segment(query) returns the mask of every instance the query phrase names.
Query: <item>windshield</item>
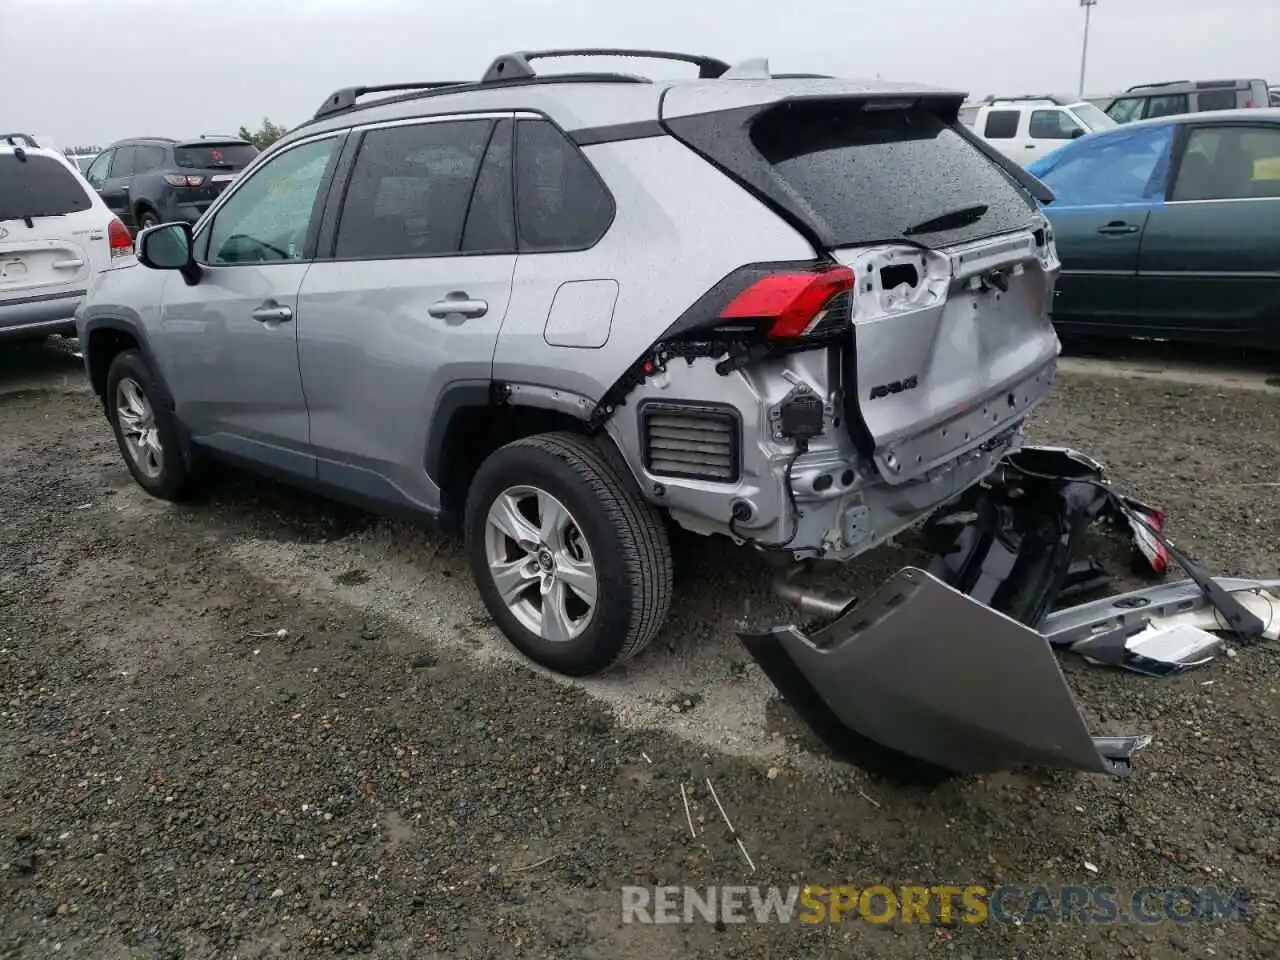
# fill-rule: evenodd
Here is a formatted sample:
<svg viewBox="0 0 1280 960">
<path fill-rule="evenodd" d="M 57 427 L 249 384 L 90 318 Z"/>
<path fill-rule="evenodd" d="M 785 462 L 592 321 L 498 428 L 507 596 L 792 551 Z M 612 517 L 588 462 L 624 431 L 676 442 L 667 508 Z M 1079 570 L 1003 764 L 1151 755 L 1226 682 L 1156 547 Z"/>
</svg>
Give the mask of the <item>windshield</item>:
<svg viewBox="0 0 1280 960">
<path fill-rule="evenodd" d="M 1083 124 L 1092 131 L 1100 131 L 1114 128 L 1119 125 L 1114 119 L 1093 104 L 1086 102 L 1082 102 L 1072 106 L 1071 110 Z"/>
<path fill-rule="evenodd" d="M 258 149 L 251 144 L 241 143 L 212 143 L 208 144 L 188 145 L 175 147 L 174 152 L 176 164 L 182 168 L 207 169 L 243 169 L 259 153 Z"/>
<path fill-rule="evenodd" d="M 22 161 L 12 152 L 0 153 L 0 220 L 58 216 L 89 210 L 92 206 L 91 199 L 82 184 L 69 169 L 59 161 L 44 156 L 28 154 Z"/>
</svg>

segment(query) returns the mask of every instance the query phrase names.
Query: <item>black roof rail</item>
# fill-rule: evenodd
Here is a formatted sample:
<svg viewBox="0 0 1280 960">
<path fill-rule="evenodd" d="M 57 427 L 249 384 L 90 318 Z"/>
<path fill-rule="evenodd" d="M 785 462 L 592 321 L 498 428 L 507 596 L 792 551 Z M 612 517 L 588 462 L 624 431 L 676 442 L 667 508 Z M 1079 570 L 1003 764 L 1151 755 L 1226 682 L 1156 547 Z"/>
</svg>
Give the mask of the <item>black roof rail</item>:
<svg viewBox="0 0 1280 960">
<path fill-rule="evenodd" d="M 12 146 L 26 146 L 34 148 L 39 148 L 39 144 L 32 135 L 24 133 L 5 133 L 0 135 L 0 139 Z"/>
<path fill-rule="evenodd" d="M 699 68 L 699 78 L 714 80 L 730 70 L 730 64 L 716 58 L 700 55 L 666 51 L 623 48 L 566 48 L 535 51 L 520 51 L 498 56 L 491 64 L 482 77 L 481 84 L 516 79 L 529 79 L 538 76 L 531 65 L 531 61 L 541 59 L 584 57 L 614 57 L 636 59 L 665 60 L 692 64 Z"/>
<path fill-rule="evenodd" d="M 1022 94 L 1013 96 L 995 95 L 988 95 L 982 102 L 987 104 L 998 101 L 1041 100 L 1050 102 L 1058 106 L 1066 106 L 1075 101 L 1065 98 L 1061 95 L 1044 93 L 1034 94 Z"/>
<path fill-rule="evenodd" d="M 1192 81 L 1187 80 L 1176 80 L 1174 81 L 1169 81 L 1149 83 L 1142 83 L 1130 87 L 1124 92 L 1131 92 L 1137 90 L 1149 88 L 1159 88 L 1187 84 Z"/>
<path fill-rule="evenodd" d="M 465 81 L 427 81 L 365 86 L 357 86 L 341 88 L 329 96 L 315 112 L 313 119 L 318 119 L 348 110 L 356 106 L 358 99 L 369 94 L 420 91 L 428 91 L 446 87 L 467 85 Z"/>
</svg>

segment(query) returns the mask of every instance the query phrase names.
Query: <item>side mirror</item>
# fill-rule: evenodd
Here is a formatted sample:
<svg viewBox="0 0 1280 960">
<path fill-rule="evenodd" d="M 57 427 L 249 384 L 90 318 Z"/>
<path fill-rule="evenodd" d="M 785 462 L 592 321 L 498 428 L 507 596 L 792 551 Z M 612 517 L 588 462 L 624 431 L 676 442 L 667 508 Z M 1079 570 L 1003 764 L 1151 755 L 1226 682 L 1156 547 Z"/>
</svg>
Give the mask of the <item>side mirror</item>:
<svg viewBox="0 0 1280 960">
<path fill-rule="evenodd" d="M 138 235 L 136 241 L 137 256 L 140 263 L 151 269 L 179 271 L 189 285 L 195 285 L 201 274 L 199 265 L 195 261 L 191 225 L 185 222 L 172 222 L 144 229 Z"/>
<path fill-rule="evenodd" d="M 1077 139 L 1085 135 L 1087 132 L 1083 129 L 1078 127 L 1073 129 L 1070 136 L 1072 140 Z"/>
</svg>

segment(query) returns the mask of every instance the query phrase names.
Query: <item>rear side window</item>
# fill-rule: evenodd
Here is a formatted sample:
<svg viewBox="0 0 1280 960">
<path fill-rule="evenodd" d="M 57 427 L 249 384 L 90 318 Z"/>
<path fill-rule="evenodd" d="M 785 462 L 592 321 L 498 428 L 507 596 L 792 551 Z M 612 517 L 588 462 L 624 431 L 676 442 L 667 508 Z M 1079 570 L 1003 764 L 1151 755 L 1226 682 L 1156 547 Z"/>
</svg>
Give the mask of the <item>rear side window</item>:
<svg viewBox="0 0 1280 960">
<path fill-rule="evenodd" d="M 174 147 L 175 162 L 178 167 L 190 169 L 242 169 L 259 154 L 258 148 L 250 144 L 219 144 L 215 143 Z"/>
<path fill-rule="evenodd" d="M 467 210 L 483 156 L 495 123 L 487 118 L 408 125 L 371 130 L 364 137 L 357 154 L 338 223 L 334 256 L 339 259 L 379 259 L 449 255 L 460 251 Z"/>
<path fill-rule="evenodd" d="M 495 127 L 476 182 L 463 234 L 462 251 L 468 253 L 511 253 L 516 251 L 516 239 L 514 209 L 512 153 L 513 120 L 503 119 Z"/>
<path fill-rule="evenodd" d="M 25 160 L 19 160 L 12 152 L 0 153 L 0 221 L 12 219 L 58 216 L 91 210 L 92 202 L 87 192 L 71 171 L 58 161 L 44 156 L 27 154 Z"/>
<path fill-rule="evenodd" d="M 987 115 L 983 136 L 987 139 L 1010 139 L 1016 137 L 1021 115 L 1019 111 L 990 111 Z"/>
<path fill-rule="evenodd" d="M 133 166 L 133 173 L 136 174 L 150 171 L 161 167 L 165 161 L 165 149 L 157 145 L 140 145 L 135 148 Z"/>
<path fill-rule="evenodd" d="M 1190 112 L 1189 99 L 1186 94 L 1178 94 L 1174 95 L 1150 96 L 1145 118 L 1153 118 L 1185 114 Z"/>
<path fill-rule="evenodd" d="M 611 224 L 614 213 L 614 202 L 597 174 L 580 151 L 551 123 L 543 120 L 520 120 L 517 124 L 515 159 L 516 165 L 516 204 L 519 241 L 519 251 L 523 253 L 585 249 L 597 242 Z"/>
<path fill-rule="evenodd" d="M 925 110 L 860 110 L 857 105 L 815 103 L 786 105 L 767 112 L 754 123 L 749 137 L 783 194 L 798 197 L 830 246 L 846 246 L 913 237 L 930 246 L 943 246 L 1022 228 L 1032 220 L 1035 209 L 1030 198 L 1018 189 L 1008 175 L 935 114 Z"/>
<path fill-rule="evenodd" d="M 1200 91 L 1197 96 L 1198 100 L 1198 108 L 1200 112 L 1236 109 L 1237 103 L 1236 91 L 1232 89 L 1223 89 L 1225 90 Z"/>
</svg>

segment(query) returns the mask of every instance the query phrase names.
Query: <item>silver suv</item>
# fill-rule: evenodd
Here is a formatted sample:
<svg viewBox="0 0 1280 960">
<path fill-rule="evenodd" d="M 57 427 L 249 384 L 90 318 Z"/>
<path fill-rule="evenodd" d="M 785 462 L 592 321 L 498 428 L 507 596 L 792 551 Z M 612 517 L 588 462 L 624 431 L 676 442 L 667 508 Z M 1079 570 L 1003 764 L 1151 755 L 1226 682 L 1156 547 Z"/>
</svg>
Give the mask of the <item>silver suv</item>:
<svg viewBox="0 0 1280 960">
<path fill-rule="evenodd" d="M 969 133 L 957 119 L 964 92 L 770 73 L 762 60 L 734 67 L 711 58 L 651 51 L 575 50 L 502 55 L 477 82 L 340 89 L 305 123 L 256 159 L 195 225 L 167 223 L 139 235 L 139 263 L 103 272 L 77 317 L 88 372 L 136 481 L 155 497 L 180 498 L 206 456 L 228 460 L 382 510 L 405 510 L 461 529 L 481 596 L 506 637 L 533 660 L 566 674 L 591 674 L 636 653 L 661 629 L 672 595 L 671 555 L 664 517 L 693 532 L 724 535 L 787 560 L 851 560 L 926 517 L 986 476 L 1019 443 L 1021 423 L 1049 391 L 1059 348 L 1047 311 L 1059 266 L 1051 231 L 1035 202 L 1045 188 Z M 697 79 L 659 82 L 629 73 L 535 74 L 531 61 L 561 56 L 672 59 L 696 66 Z"/>
</svg>

